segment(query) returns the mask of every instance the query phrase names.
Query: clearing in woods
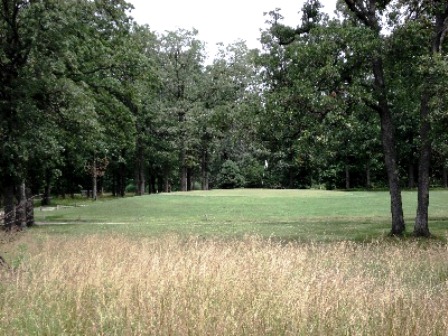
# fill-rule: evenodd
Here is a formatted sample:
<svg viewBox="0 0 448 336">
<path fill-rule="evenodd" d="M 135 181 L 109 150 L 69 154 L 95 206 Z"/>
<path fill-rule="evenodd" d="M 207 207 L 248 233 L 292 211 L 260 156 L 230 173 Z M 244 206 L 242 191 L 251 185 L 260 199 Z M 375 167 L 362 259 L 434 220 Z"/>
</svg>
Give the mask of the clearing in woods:
<svg viewBox="0 0 448 336">
<path fill-rule="evenodd" d="M 313 241 L 355 240 L 365 241 L 387 234 L 390 228 L 389 192 L 299 190 L 236 189 L 230 190 L 196 191 L 185 193 L 178 192 L 110 200 L 102 202 L 87 202 L 87 206 L 62 207 L 54 211 L 36 211 L 37 222 L 43 224 L 67 224 L 39 226 L 39 230 L 55 233 L 81 233 L 114 232 L 128 234 L 156 235 L 170 233 L 185 235 L 224 236 L 240 236 L 251 234 L 288 240 Z M 431 191 L 430 214 L 430 228 L 432 233 L 440 237 L 445 237 L 448 221 L 448 191 L 444 190 Z M 411 232 L 416 208 L 416 193 L 412 191 L 403 192 L 403 206 L 408 227 Z M 81 204 L 78 198 L 77 205 Z"/>
</svg>

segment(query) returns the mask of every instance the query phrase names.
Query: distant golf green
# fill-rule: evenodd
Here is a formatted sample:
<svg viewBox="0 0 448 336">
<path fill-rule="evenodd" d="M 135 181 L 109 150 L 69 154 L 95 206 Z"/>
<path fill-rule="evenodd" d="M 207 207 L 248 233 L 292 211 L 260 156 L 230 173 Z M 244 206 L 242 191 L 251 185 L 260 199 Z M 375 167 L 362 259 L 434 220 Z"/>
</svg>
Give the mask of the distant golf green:
<svg viewBox="0 0 448 336">
<path fill-rule="evenodd" d="M 76 206 L 53 209 L 36 209 L 36 218 L 38 223 L 45 224 L 36 228 L 51 233 L 81 233 L 114 232 L 122 234 L 155 235 L 170 233 L 211 236 L 241 236 L 247 234 L 253 234 L 282 239 L 330 241 L 331 240 L 369 240 L 387 234 L 390 229 L 390 205 L 388 192 L 295 190 L 235 189 L 230 190 L 195 191 L 186 193 L 170 193 L 126 198 L 94 203 L 77 200 Z M 433 234 L 444 237 L 448 231 L 448 190 L 431 191 L 430 214 L 430 228 Z M 403 204 L 408 231 L 412 231 L 416 205 L 416 192 L 403 192 Z"/>
</svg>

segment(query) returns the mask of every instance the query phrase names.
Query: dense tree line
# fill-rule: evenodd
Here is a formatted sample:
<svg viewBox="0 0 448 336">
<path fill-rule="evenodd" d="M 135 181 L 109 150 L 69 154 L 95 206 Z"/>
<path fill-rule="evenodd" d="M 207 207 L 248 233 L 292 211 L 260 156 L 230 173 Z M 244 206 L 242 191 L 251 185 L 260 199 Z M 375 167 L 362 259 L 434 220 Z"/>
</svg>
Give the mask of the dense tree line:
<svg viewBox="0 0 448 336">
<path fill-rule="evenodd" d="M 381 138 L 383 162 L 391 197 L 392 234 L 400 235 L 405 231 L 401 195 L 403 165 L 407 165 L 409 185 L 413 187 L 416 170 L 418 182 L 418 206 L 414 229 L 416 235 L 429 237 L 428 218 L 431 155 L 438 138 L 444 138 L 443 126 L 436 129 L 432 125 L 446 125 L 446 111 L 442 110 L 447 96 L 439 90 L 446 84 L 447 65 L 443 50 L 448 26 L 448 3 L 444 1 L 408 1 L 350 0 L 338 1 L 338 17 L 330 20 L 327 16 L 321 13 L 319 0 L 309 0 L 304 5 L 302 22 L 296 29 L 282 25 L 279 12 L 272 12 L 271 28 L 263 35 L 268 52 L 264 56 L 270 103 L 278 114 L 268 113 L 268 118 L 290 114 L 290 119 L 300 123 L 291 128 L 280 143 L 286 155 L 297 156 L 297 149 L 301 149 L 306 162 L 315 168 L 306 170 L 320 173 L 319 163 L 324 162 L 324 175 L 328 176 L 328 159 L 334 162 L 329 149 L 335 144 L 342 148 L 338 151 L 339 161 L 345 171 L 346 188 L 350 186 L 351 170 L 364 160 L 366 170 L 366 182 L 370 187 L 372 162 L 378 162 L 376 144 Z M 439 165 L 446 176 L 446 156 L 439 152 Z M 303 153 L 304 147 L 298 143 L 303 137 L 313 151 Z M 322 144 L 323 157 L 315 157 L 316 149 Z"/>
<path fill-rule="evenodd" d="M 0 187 L 6 227 L 33 225 L 31 195 L 43 195 L 42 202 L 48 204 L 52 195 L 68 196 L 84 192 L 96 199 L 99 190 L 106 190 L 115 196 L 196 189 L 249 187 L 290 188 L 389 188 L 391 196 L 392 234 L 401 235 L 405 229 L 401 200 L 401 188 L 417 186 L 419 202 L 414 229 L 416 235 L 429 236 L 428 219 L 429 189 L 431 183 L 447 187 L 448 153 L 447 75 L 448 67 L 445 50 L 448 27 L 448 4 L 441 0 L 390 1 L 378 0 L 339 0 L 335 18 L 324 14 L 318 0 L 307 0 L 302 9 L 302 20 L 296 28 L 283 25 L 280 11 L 269 12 L 269 27 L 261 33 L 262 50 L 249 50 L 243 41 L 221 47 L 214 59 L 205 54 L 204 43 L 198 39 L 196 31 L 180 30 L 158 34 L 132 21 L 130 5 L 122 0 L 33 0 L 4 0 L 1 5 L 0 28 L 0 138 Z"/>
</svg>

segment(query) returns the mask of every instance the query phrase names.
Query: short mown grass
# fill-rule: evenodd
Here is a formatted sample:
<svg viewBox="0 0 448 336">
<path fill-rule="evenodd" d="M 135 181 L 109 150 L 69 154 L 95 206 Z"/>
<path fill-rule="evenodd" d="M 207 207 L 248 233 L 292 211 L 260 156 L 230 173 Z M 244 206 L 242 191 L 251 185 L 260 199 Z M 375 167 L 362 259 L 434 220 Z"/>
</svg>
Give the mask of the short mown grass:
<svg viewBox="0 0 448 336">
<path fill-rule="evenodd" d="M 116 232 L 143 235 L 155 235 L 169 233 L 188 235 L 223 236 L 241 236 L 247 234 L 253 234 L 281 239 L 306 241 L 359 240 L 364 241 L 386 235 L 390 230 L 390 207 L 388 192 L 355 192 L 308 190 L 263 190 L 239 189 L 233 190 L 194 191 L 196 192 L 161 194 L 112 200 L 97 203 L 76 201 L 76 207 L 62 208 L 54 211 L 36 211 L 37 222 L 43 223 L 64 224 L 39 227 L 41 231 L 57 233 L 81 233 Z M 444 238 L 448 223 L 448 191 L 433 191 L 431 195 L 430 218 L 431 231 L 437 236 Z M 416 192 L 403 192 L 403 205 L 406 219 L 411 232 L 416 208 Z"/>
</svg>

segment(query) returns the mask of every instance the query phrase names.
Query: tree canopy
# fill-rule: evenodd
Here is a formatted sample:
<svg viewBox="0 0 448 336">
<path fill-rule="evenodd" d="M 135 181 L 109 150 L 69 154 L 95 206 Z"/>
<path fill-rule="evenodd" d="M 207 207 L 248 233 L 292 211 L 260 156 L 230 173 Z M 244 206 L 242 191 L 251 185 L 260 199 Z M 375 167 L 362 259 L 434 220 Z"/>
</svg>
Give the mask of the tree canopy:
<svg viewBox="0 0 448 336">
<path fill-rule="evenodd" d="M 29 195 L 43 194 L 43 203 L 49 203 L 51 194 L 70 195 L 83 192 L 95 196 L 104 189 L 117 196 L 130 192 L 138 194 L 179 190 L 242 187 L 350 189 L 388 187 L 391 195 L 392 235 L 402 235 L 405 230 L 400 191 L 406 187 L 418 189 L 418 206 L 414 228 L 414 235 L 429 236 L 428 218 L 429 186 L 436 185 L 447 187 L 448 149 L 446 130 L 448 125 L 447 101 L 448 67 L 446 55 L 448 24 L 448 4 L 442 0 L 389 1 L 379 0 L 338 0 L 336 15 L 325 15 L 319 0 L 306 0 L 301 10 L 302 18 L 296 27 L 285 26 L 278 9 L 267 14 L 268 26 L 261 34 L 262 49 L 249 50 L 244 41 L 222 46 L 214 58 L 208 57 L 196 30 L 179 30 L 158 34 L 145 25 L 138 25 L 129 15 L 132 6 L 125 1 L 85 0 L 4 0 L 0 9 L 0 138 L 0 193 L 5 212 L 4 227 L 32 225 L 33 221 L 25 217 L 30 211 Z"/>
</svg>

